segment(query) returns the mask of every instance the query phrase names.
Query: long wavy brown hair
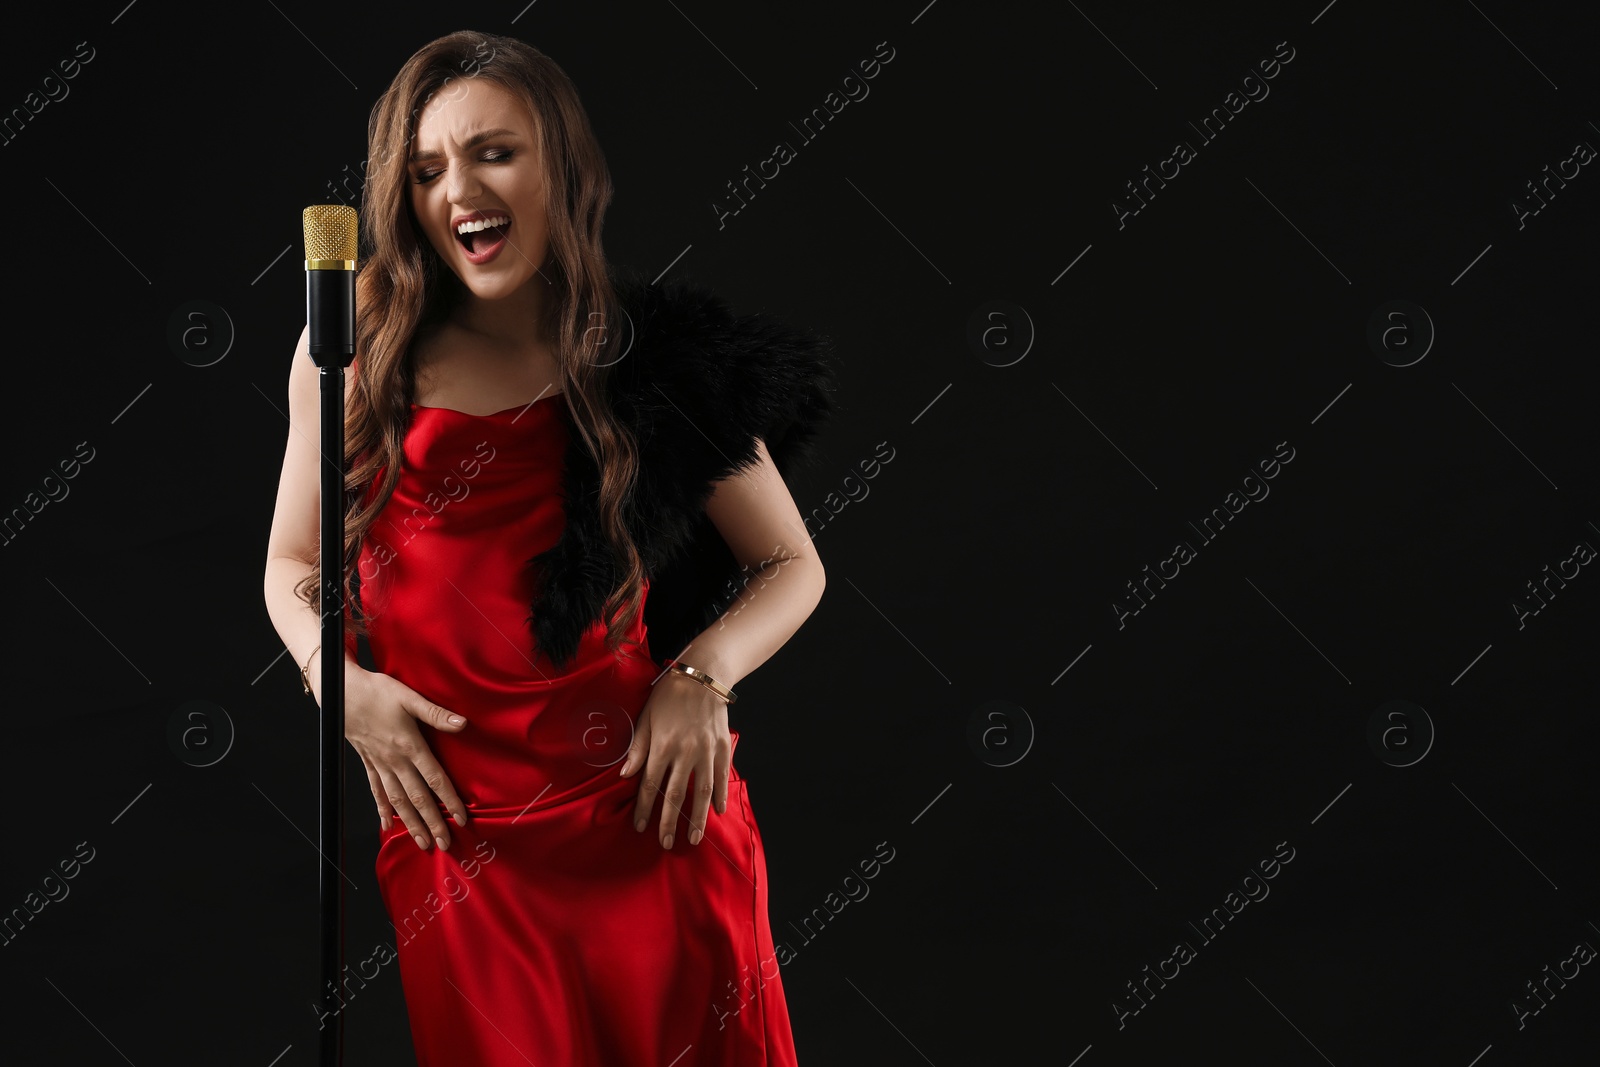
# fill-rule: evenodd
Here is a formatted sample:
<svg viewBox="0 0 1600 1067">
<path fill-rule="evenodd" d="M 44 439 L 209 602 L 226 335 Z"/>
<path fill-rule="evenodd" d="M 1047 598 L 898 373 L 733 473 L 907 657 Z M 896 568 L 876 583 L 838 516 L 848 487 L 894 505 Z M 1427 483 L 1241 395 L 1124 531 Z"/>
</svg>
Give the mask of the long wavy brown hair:
<svg viewBox="0 0 1600 1067">
<path fill-rule="evenodd" d="M 611 350 L 602 351 L 613 332 L 595 325 L 621 322 L 601 238 L 602 221 L 614 191 L 609 170 L 573 83 L 556 63 L 526 42 L 503 36 L 461 30 L 431 41 L 409 58 L 374 106 L 368 123 L 368 167 L 361 211 L 356 300 L 355 374 L 345 417 L 346 506 L 342 576 L 349 633 L 368 634 L 364 618 L 350 616 L 349 605 L 360 603 L 352 588 L 364 537 L 398 484 L 416 374 L 411 346 L 418 329 L 445 319 L 465 290 L 459 278 L 445 265 L 417 223 L 407 191 L 407 160 L 419 113 L 430 97 L 458 78 L 488 78 L 523 100 L 531 113 L 544 174 L 548 214 L 549 256 L 540 270 L 554 297 L 543 302 L 543 321 L 528 323 L 529 336 L 552 339 L 568 411 L 600 473 L 599 508 L 604 531 L 621 565 L 622 579 L 606 600 L 607 646 L 615 651 L 640 610 L 644 567 L 622 518 L 638 469 L 638 445 L 605 403 L 605 383 L 613 362 Z M 323 584 L 319 549 L 312 571 L 295 590 L 320 615 Z"/>
</svg>

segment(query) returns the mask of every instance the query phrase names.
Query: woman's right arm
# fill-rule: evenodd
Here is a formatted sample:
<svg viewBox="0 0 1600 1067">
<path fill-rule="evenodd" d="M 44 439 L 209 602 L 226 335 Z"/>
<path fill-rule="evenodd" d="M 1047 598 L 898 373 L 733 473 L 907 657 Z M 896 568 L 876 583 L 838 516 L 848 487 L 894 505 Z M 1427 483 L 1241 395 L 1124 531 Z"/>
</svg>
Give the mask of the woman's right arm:
<svg viewBox="0 0 1600 1067">
<path fill-rule="evenodd" d="M 288 394 L 290 426 L 267 551 L 264 585 L 265 602 L 272 622 L 298 667 L 303 666 L 321 641 L 321 623 L 315 611 L 295 591 L 295 586 L 317 567 L 320 494 L 320 472 L 318 464 L 319 402 L 318 370 L 309 354 L 309 327 L 305 327 L 297 344 L 290 373 Z M 322 663 L 313 661 L 310 672 L 319 705 Z M 361 669 L 353 657 L 346 655 L 346 677 Z"/>
<path fill-rule="evenodd" d="M 466 809 L 417 728 L 418 719 L 444 731 L 459 732 L 467 722 L 386 674 L 365 671 L 343 648 L 339 650 L 344 664 L 346 737 L 364 760 L 383 830 L 398 816 L 424 850 L 431 837 L 447 849 L 451 836 L 437 806 L 442 801 L 461 826 L 466 824 Z M 270 619 L 298 669 L 321 643 L 321 622 L 315 610 L 295 592 L 295 585 L 317 570 L 320 494 L 319 435 L 319 370 L 310 357 L 308 328 L 302 330 L 290 370 L 288 395 L 290 426 L 268 546 L 263 590 Z M 310 673 L 315 699 L 321 704 L 322 651 L 312 663 Z"/>
</svg>

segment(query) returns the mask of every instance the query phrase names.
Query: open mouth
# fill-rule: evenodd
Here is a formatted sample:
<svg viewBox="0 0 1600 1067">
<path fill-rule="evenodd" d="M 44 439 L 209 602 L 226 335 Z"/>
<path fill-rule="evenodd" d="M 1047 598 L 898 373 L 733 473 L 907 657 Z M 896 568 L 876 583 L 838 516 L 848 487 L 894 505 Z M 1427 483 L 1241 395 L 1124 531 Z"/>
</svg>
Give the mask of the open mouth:
<svg viewBox="0 0 1600 1067">
<path fill-rule="evenodd" d="M 505 244 L 511 224 L 510 216 L 496 215 L 489 218 L 495 225 L 484 226 L 482 221 L 467 224 L 467 232 L 457 231 L 454 236 L 462 246 L 469 260 L 476 262 L 484 262 L 493 257 Z"/>
</svg>

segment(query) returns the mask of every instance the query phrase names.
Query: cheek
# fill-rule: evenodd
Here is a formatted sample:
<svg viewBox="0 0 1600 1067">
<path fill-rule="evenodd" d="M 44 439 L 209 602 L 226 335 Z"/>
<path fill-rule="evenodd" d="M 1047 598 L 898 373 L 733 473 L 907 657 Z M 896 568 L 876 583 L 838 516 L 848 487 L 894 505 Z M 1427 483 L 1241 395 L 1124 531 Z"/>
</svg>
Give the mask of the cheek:
<svg viewBox="0 0 1600 1067">
<path fill-rule="evenodd" d="M 431 221 L 425 222 L 417 221 L 417 228 L 430 244 L 437 246 L 448 235 L 435 223 Z M 409 197 L 414 220 L 431 219 L 430 210 L 426 202 L 426 196 L 414 193 Z"/>
<path fill-rule="evenodd" d="M 544 211 L 546 200 L 541 176 L 536 172 L 518 175 L 512 191 L 525 209 L 536 209 L 540 214 Z"/>
</svg>

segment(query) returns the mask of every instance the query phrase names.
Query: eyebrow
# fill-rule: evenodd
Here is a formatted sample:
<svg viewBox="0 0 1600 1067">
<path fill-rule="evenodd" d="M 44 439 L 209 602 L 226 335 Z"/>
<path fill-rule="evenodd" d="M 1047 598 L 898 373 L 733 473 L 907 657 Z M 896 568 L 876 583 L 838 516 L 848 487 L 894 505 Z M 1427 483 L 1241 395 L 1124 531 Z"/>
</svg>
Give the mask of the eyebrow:
<svg viewBox="0 0 1600 1067">
<path fill-rule="evenodd" d="M 477 132 L 468 137 L 463 143 L 464 148 L 469 149 L 486 140 L 499 136 L 516 136 L 515 131 L 504 128 L 494 128 Z M 437 150 L 413 153 L 409 158 L 409 162 L 416 163 L 441 158 L 443 153 Z"/>
</svg>

